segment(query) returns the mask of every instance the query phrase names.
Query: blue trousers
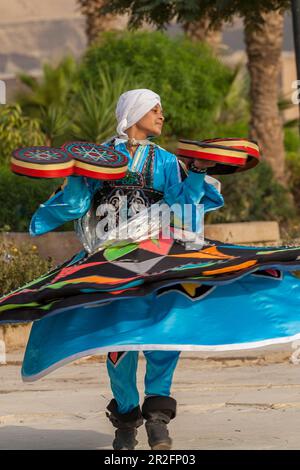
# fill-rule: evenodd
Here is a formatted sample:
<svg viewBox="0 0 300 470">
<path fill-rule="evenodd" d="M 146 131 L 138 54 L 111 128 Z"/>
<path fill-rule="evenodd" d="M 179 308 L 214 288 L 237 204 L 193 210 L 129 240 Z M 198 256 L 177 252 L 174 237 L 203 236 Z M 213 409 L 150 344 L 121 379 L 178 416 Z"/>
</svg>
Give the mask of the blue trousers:
<svg viewBox="0 0 300 470">
<path fill-rule="evenodd" d="M 113 395 L 118 405 L 118 409 L 119 413 L 127 413 L 139 405 L 139 394 L 136 382 L 136 376 L 139 351 L 129 351 L 120 353 L 109 353 L 107 359 L 107 368 L 110 380 Z M 170 391 L 172 382 L 173 374 L 179 358 L 180 351 L 143 351 L 146 361 L 146 372 L 144 381 L 145 387 L 145 397 L 154 395 L 163 396 L 170 396 Z"/>
</svg>

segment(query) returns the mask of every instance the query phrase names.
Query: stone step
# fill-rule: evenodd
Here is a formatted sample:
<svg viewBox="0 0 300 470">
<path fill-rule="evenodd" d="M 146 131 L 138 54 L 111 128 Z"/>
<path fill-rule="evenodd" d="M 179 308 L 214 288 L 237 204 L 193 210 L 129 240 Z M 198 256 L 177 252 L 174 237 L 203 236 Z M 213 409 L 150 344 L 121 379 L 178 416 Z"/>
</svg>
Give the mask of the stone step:
<svg viewBox="0 0 300 470">
<path fill-rule="evenodd" d="M 205 237 L 214 239 L 229 243 L 238 243 L 243 244 L 252 243 L 280 243 L 280 233 L 278 221 L 254 221 L 252 222 L 229 223 L 221 224 L 209 224 L 205 226 Z"/>
</svg>

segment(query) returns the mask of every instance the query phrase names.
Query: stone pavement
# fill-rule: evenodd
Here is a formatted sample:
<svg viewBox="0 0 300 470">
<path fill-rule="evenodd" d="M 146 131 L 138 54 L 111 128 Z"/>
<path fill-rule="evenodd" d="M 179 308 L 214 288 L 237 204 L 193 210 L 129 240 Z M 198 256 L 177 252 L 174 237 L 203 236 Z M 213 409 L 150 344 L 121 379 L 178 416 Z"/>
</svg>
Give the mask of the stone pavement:
<svg viewBox="0 0 300 470">
<path fill-rule="evenodd" d="M 279 352 L 264 358 L 254 351 L 239 358 L 240 353 L 222 358 L 205 358 L 198 353 L 185 353 L 180 361 L 174 377 L 173 396 L 178 400 L 178 417 L 169 425 L 174 440 L 174 449 L 300 449 L 300 365 L 293 365 L 288 360 L 290 352 Z M 113 430 L 105 415 L 104 409 L 111 397 L 105 363 L 93 358 L 68 365 L 54 372 L 40 381 L 28 384 L 22 383 L 20 376 L 22 352 L 9 355 L 7 365 L 0 366 L 0 449 L 111 449 Z M 144 427 L 140 428 L 138 438 L 139 442 L 138 449 L 148 449 Z M 141 392 L 145 362 L 141 354 L 138 377 Z"/>
</svg>

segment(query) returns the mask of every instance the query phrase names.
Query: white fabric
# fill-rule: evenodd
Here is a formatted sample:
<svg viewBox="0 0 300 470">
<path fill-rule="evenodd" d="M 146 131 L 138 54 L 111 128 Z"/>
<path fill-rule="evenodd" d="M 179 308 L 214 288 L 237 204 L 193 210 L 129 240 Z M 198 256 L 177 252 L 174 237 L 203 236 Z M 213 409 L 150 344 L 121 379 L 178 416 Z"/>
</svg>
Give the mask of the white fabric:
<svg viewBox="0 0 300 470">
<path fill-rule="evenodd" d="M 212 185 L 216 188 L 219 193 L 221 193 L 221 182 L 215 178 L 208 175 L 205 175 L 205 180 L 207 183 Z"/>
<path fill-rule="evenodd" d="M 110 142 L 113 138 L 114 140 L 115 147 L 121 143 L 127 143 L 128 141 L 129 140 L 127 134 L 126 137 L 114 137 L 110 138 L 107 142 Z M 144 145 L 142 146 L 149 145 L 157 145 L 153 143 L 155 142 L 149 141 L 151 140 L 145 139 L 147 140 L 136 140 L 137 143 L 139 143 L 139 145 Z"/>
<path fill-rule="evenodd" d="M 160 96 L 150 90 L 146 89 L 136 89 L 125 92 L 121 95 L 118 101 L 116 109 L 116 116 L 118 123 L 117 128 L 117 132 L 118 136 L 127 137 L 125 130 L 127 129 L 136 123 L 155 106 L 158 104 L 161 106 Z"/>
</svg>

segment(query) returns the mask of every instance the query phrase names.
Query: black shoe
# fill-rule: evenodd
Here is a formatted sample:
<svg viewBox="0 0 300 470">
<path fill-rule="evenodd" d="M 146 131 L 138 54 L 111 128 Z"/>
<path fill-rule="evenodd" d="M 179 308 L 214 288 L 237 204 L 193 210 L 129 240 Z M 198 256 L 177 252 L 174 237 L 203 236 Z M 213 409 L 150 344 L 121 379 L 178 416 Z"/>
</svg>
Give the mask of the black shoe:
<svg viewBox="0 0 300 470">
<path fill-rule="evenodd" d="M 118 428 L 115 432 L 115 438 L 112 445 L 114 450 L 134 450 L 136 445 L 138 444 L 138 441 L 135 439 L 137 434 L 137 429 L 136 427 L 133 427 L 129 428 Z"/>
<path fill-rule="evenodd" d="M 107 408 L 111 412 L 106 414 L 106 415 L 116 429 L 115 434 L 115 438 L 112 445 L 114 450 L 133 450 L 138 443 L 136 439 L 137 433 L 137 428 L 143 424 L 143 419 L 141 411 L 139 406 L 135 408 L 129 412 L 124 414 L 119 413 L 116 400 L 112 399 Z"/>
<path fill-rule="evenodd" d="M 172 440 L 169 436 L 167 425 L 170 420 L 169 416 L 160 411 L 149 413 L 149 417 L 146 422 L 145 425 L 148 438 L 148 443 L 152 450 L 170 450 L 172 447 Z"/>
<path fill-rule="evenodd" d="M 169 435 L 167 425 L 176 415 L 176 400 L 170 397 L 158 396 L 152 396 L 145 399 L 142 409 L 142 413 L 146 421 L 145 425 L 147 433 L 149 446 L 150 446 L 152 450 L 170 450 L 172 447 L 172 440 Z"/>
</svg>

